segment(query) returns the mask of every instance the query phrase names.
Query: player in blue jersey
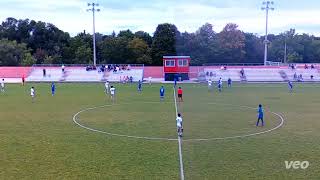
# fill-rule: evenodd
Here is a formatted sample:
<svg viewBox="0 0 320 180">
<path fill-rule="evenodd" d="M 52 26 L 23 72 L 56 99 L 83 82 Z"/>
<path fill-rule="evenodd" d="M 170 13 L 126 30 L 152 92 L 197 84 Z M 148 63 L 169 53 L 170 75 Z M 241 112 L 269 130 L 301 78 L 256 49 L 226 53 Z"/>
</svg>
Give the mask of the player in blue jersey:
<svg viewBox="0 0 320 180">
<path fill-rule="evenodd" d="M 293 85 L 291 81 L 288 81 L 288 86 L 290 94 L 291 93 L 293 92 Z"/>
<path fill-rule="evenodd" d="M 258 111 L 257 110 L 258 114 L 258 119 L 256 125 L 257 126 L 259 126 L 259 123 L 261 119 L 262 125 L 263 127 L 264 125 L 264 114 L 263 109 L 261 104 L 259 104 Z"/>
<path fill-rule="evenodd" d="M 232 86 L 232 82 L 231 78 L 228 78 L 228 87 L 231 87 Z"/>
<path fill-rule="evenodd" d="M 164 99 L 165 94 L 165 90 L 164 86 L 161 86 L 160 91 L 160 101 L 163 101 Z"/>
<path fill-rule="evenodd" d="M 141 93 L 142 91 L 142 81 L 140 79 L 138 82 L 138 92 Z"/>
<path fill-rule="evenodd" d="M 55 86 L 54 82 L 52 82 L 51 87 L 51 91 L 53 97 L 55 94 L 56 87 Z"/>
</svg>

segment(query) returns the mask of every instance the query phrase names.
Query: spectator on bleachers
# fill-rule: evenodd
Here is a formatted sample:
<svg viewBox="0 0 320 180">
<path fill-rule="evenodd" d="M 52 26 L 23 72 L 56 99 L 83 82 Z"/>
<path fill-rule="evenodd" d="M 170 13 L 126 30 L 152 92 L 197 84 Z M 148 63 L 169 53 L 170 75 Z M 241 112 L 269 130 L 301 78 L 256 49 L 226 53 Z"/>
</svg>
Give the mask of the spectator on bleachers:
<svg viewBox="0 0 320 180">
<path fill-rule="evenodd" d="M 314 76 L 312 75 L 310 77 L 312 81 L 314 78 Z"/>
<path fill-rule="evenodd" d="M 297 74 L 295 72 L 294 74 L 294 80 L 298 79 L 297 78 Z"/>
<path fill-rule="evenodd" d="M 306 63 L 305 65 L 305 69 L 308 69 L 308 65 Z"/>
<path fill-rule="evenodd" d="M 315 68 L 313 64 L 311 65 L 311 69 L 314 69 Z"/>
<path fill-rule="evenodd" d="M 46 69 L 43 69 L 43 77 L 46 77 Z"/>
<path fill-rule="evenodd" d="M 291 69 L 294 70 L 295 68 L 294 64 L 291 64 Z"/>
<path fill-rule="evenodd" d="M 130 76 L 130 83 L 133 83 L 133 78 L 134 77 Z"/>
<path fill-rule="evenodd" d="M 206 75 L 207 76 L 209 76 L 209 72 L 207 70 Z"/>
<path fill-rule="evenodd" d="M 298 77 L 298 81 L 301 82 L 303 81 L 303 77 L 301 73 Z"/>
<path fill-rule="evenodd" d="M 62 73 L 66 72 L 65 71 L 65 67 L 64 64 L 62 64 L 61 69 L 62 69 Z"/>
<path fill-rule="evenodd" d="M 244 77 L 244 70 L 243 67 L 240 71 L 241 77 Z"/>
<path fill-rule="evenodd" d="M 127 67 L 128 72 L 131 68 L 130 63 Z"/>
<path fill-rule="evenodd" d="M 214 76 L 213 75 L 213 72 L 210 72 L 210 77 Z"/>
</svg>

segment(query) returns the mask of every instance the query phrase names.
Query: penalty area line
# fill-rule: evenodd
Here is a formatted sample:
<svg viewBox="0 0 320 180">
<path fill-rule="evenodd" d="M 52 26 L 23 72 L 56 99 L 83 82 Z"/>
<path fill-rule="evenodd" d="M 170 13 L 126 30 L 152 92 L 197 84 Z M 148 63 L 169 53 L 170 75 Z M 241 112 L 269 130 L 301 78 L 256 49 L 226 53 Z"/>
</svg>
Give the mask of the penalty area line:
<svg viewBox="0 0 320 180">
<path fill-rule="evenodd" d="M 183 164 L 182 149 L 182 143 L 181 138 L 178 134 L 178 140 L 179 154 L 180 170 L 180 176 L 181 180 L 184 180 L 184 171 Z M 178 114 L 178 110 L 176 96 L 175 90 L 176 91 L 175 87 L 173 88 L 174 94 L 173 92 L 174 98 L 175 107 L 176 117 Z"/>
</svg>

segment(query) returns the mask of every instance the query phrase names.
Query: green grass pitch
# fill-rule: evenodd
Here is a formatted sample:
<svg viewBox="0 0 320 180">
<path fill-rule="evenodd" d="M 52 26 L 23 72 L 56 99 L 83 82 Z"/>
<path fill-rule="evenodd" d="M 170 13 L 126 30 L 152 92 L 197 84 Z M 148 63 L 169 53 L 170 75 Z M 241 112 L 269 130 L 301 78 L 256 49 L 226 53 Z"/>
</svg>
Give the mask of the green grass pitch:
<svg viewBox="0 0 320 180">
<path fill-rule="evenodd" d="M 76 119 L 81 125 L 104 132 L 130 136 L 172 139 L 176 139 L 175 108 L 172 85 L 166 85 L 166 95 L 164 103 L 159 101 L 160 84 L 144 85 L 141 95 L 137 91 L 137 85 L 126 85 L 114 84 L 117 89 L 117 99 L 115 104 L 111 105 L 111 101 L 104 93 L 103 84 L 92 83 L 84 84 L 56 84 L 57 89 L 56 96 L 51 97 L 50 84 L 41 84 L 7 85 L 5 94 L 0 94 L 0 179 L 164 179 L 180 179 L 178 141 L 140 139 L 107 135 L 82 128 L 73 122 L 73 116 L 78 112 L 88 108 L 97 107 L 78 114 Z M 280 179 L 320 179 L 320 101 L 320 84 L 296 84 L 293 93 L 289 93 L 286 84 L 236 84 L 231 88 L 224 88 L 222 93 L 208 91 L 206 85 L 194 84 L 183 84 L 184 94 L 184 103 L 178 103 L 178 112 L 181 112 L 184 120 L 184 136 L 182 140 L 220 138 L 252 134 L 270 129 L 280 124 L 279 117 L 267 111 L 279 113 L 285 121 L 282 127 L 271 132 L 260 135 L 242 138 L 204 141 L 182 141 L 182 150 L 185 179 Z M 266 127 L 255 127 L 256 117 L 256 110 L 247 107 L 256 108 L 260 103 L 264 106 Z M 286 169 L 284 161 L 309 161 L 310 165 L 307 169 Z M 30 90 L 31 85 L 36 88 L 37 95 L 35 103 L 31 103 Z"/>
</svg>

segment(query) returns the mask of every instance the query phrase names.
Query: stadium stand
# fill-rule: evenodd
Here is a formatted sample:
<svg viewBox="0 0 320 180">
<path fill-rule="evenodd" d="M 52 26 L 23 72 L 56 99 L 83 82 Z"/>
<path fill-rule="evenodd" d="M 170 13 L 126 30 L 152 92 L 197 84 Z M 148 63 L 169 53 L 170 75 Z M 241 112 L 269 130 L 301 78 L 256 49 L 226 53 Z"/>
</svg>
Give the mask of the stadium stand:
<svg viewBox="0 0 320 180">
<path fill-rule="evenodd" d="M 230 78 L 234 81 L 241 81 L 241 79 L 239 73 L 240 69 L 236 68 L 229 68 L 225 70 L 223 70 L 218 67 L 215 68 L 206 68 L 205 67 L 204 72 L 206 75 L 206 80 L 212 79 L 210 80 L 214 81 L 218 81 L 221 77 L 225 82 L 228 78 Z"/>
<path fill-rule="evenodd" d="M 22 78 L 24 76 L 28 76 L 31 70 L 31 67 L 0 67 L 0 77 L 3 78 Z"/>
<path fill-rule="evenodd" d="M 126 80 L 124 79 L 129 80 L 131 76 L 132 77 L 132 81 L 135 82 L 136 82 L 143 79 L 143 69 L 136 68 L 132 68 L 134 69 L 127 70 L 116 72 L 111 71 L 109 72 L 105 72 L 102 81 L 106 81 L 107 80 L 111 82 L 118 82 L 122 81 Z"/>
<path fill-rule="evenodd" d="M 280 69 L 278 68 L 244 68 L 245 74 L 246 74 L 246 78 L 248 82 L 281 82 L 283 81 L 283 77 L 280 74 Z"/>
<path fill-rule="evenodd" d="M 33 67 L 0 67 L 0 78 L 5 78 L 6 82 L 21 82 L 21 78 L 25 75 L 26 81 L 35 82 L 50 82 L 54 81 L 61 82 L 97 82 L 106 81 L 117 82 L 122 81 L 131 77 L 133 81 L 137 81 L 143 78 L 148 81 L 150 76 L 154 82 L 164 82 L 163 71 L 163 67 L 159 66 L 157 67 L 153 66 L 147 67 L 139 66 L 135 66 L 127 70 L 121 70 L 117 72 L 112 71 L 88 70 L 83 66 L 71 66 L 66 67 L 63 73 L 60 66 L 53 67 L 51 66 L 43 67 L 45 66 L 35 66 Z M 293 68 L 286 66 L 232 66 L 224 68 L 219 66 L 194 66 L 190 67 L 190 80 L 195 82 L 199 80 L 201 75 L 201 81 L 206 81 L 210 79 L 216 82 L 220 77 L 225 81 L 230 78 L 234 81 L 261 82 L 285 82 L 289 80 L 292 81 L 315 82 L 320 82 L 320 66 L 318 65 L 314 68 L 305 69 L 304 65 L 298 65 Z M 45 77 L 44 75 L 43 69 L 46 69 Z"/>
<path fill-rule="evenodd" d="M 293 81 L 320 81 L 320 74 L 318 70 L 319 69 L 307 69 L 300 68 L 296 69 L 289 69 L 283 70 L 286 74 L 288 76 L 288 80 Z M 299 76 L 301 75 L 302 77 L 303 78 L 299 80 Z M 311 76 L 313 76 L 313 79 L 311 79 Z M 295 79 L 295 75 L 296 73 L 296 77 Z"/>
<path fill-rule="evenodd" d="M 26 80 L 32 82 L 53 82 L 51 81 L 60 82 L 96 82 L 107 81 L 116 82 L 123 81 L 124 77 L 128 78 L 132 77 L 132 80 L 135 81 L 141 80 L 143 77 L 143 67 L 134 67 L 129 70 L 121 70 L 117 72 L 109 71 L 101 71 L 97 69 L 93 70 L 89 70 L 85 67 L 75 67 L 70 66 L 66 67 L 63 73 L 61 67 L 36 67 L 32 68 L 30 75 L 28 76 Z M 47 70 L 46 71 L 46 75 L 44 75 L 43 69 Z"/>
<path fill-rule="evenodd" d="M 33 67 L 30 74 L 26 79 L 26 81 L 33 82 L 46 82 L 59 81 L 63 81 L 65 77 L 65 76 L 62 72 L 61 68 L 59 67 Z M 44 69 L 46 70 L 46 74 L 44 77 L 43 70 Z"/>
<path fill-rule="evenodd" d="M 69 82 L 100 82 L 103 77 L 103 73 L 96 70 L 87 71 L 85 67 L 67 67 L 65 73 L 67 74 L 64 80 L 64 81 Z"/>
</svg>

